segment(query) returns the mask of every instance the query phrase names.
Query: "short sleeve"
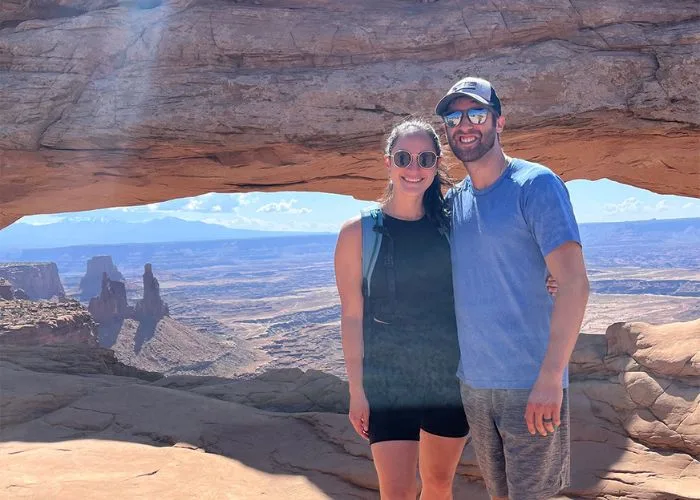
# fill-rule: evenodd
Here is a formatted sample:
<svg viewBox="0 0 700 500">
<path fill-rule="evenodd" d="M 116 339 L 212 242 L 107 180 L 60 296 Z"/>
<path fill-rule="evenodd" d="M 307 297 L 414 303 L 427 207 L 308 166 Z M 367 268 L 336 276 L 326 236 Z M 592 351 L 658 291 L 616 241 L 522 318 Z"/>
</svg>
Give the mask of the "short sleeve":
<svg viewBox="0 0 700 500">
<path fill-rule="evenodd" d="M 542 253 L 545 257 L 556 248 L 569 241 L 573 241 L 581 245 L 580 235 L 567 188 L 562 180 L 552 172 L 543 172 L 536 175 L 526 186 L 523 210 L 526 221 Z"/>
</svg>

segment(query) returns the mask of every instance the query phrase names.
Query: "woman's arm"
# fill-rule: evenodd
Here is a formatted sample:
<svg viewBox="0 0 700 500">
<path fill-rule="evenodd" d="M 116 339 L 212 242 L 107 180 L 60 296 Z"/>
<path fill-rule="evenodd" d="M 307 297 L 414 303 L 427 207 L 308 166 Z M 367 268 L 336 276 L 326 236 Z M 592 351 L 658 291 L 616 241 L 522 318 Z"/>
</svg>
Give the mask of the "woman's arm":
<svg viewBox="0 0 700 500">
<path fill-rule="evenodd" d="M 343 352 L 350 393 L 350 413 L 349 417 L 354 428 L 361 436 L 366 438 L 369 418 L 369 410 L 363 386 L 363 306 L 362 283 L 362 243 L 361 224 L 359 217 L 351 220 L 344 224 L 339 235 L 335 251 L 335 270 L 336 280 L 341 306 L 341 331 Z"/>
</svg>

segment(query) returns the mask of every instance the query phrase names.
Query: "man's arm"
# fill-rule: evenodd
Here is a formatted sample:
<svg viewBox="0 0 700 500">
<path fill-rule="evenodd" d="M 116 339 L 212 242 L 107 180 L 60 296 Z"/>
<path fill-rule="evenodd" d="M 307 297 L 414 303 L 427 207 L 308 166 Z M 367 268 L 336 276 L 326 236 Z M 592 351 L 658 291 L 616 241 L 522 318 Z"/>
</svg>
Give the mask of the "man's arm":
<svg viewBox="0 0 700 500">
<path fill-rule="evenodd" d="M 579 334 L 589 294 L 589 285 L 581 247 L 577 242 L 568 241 L 551 251 L 545 258 L 548 269 L 557 282 L 559 287 L 555 299 L 551 318 L 550 337 L 544 360 L 537 380 L 531 392 L 525 417 L 530 433 L 534 435 L 536 431 L 545 436 L 560 424 L 560 416 L 562 400 L 562 380 L 564 372 L 574 348 Z"/>
<path fill-rule="evenodd" d="M 563 181 L 549 170 L 538 172 L 528 185 L 523 202 L 523 213 L 543 256 L 549 272 L 558 283 L 559 289 L 555 298 L 550 324 L 550 335 L 544 359 L 537 379 L 531 391 L 525 416 L 529 431 L 534 435 L 536 431 L 545 436 L 559 424 L 563 391 L 563 374 L 575 345 L 579 333 L 588 296 L 588 282 L 580 242 L 580 236 L 567 189 Z"/>
</svg>

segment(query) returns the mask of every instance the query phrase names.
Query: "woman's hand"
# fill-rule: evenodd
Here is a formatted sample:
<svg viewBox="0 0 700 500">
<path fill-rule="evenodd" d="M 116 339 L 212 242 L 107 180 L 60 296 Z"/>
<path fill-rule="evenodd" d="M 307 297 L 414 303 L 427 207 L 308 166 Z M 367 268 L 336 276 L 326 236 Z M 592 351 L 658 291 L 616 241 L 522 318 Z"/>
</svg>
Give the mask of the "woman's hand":
<svg viewBox="0 0 700 500">
<path fill-rule="evenodd" d="M 356 432 L 365 440 L 369 440 L 368 430 L 369 424 L 369 403 L 363 390 L 356 393 L 351 393 L 350 398 L 349 419 Z"/>
<path fill-rule="evenodd" d="M 552 275 L 548 275 L 546 281 L 546 287 L 550 295 L 555 296 L 558 290 L 558 284 L 557 282 Z"/>
</svg>

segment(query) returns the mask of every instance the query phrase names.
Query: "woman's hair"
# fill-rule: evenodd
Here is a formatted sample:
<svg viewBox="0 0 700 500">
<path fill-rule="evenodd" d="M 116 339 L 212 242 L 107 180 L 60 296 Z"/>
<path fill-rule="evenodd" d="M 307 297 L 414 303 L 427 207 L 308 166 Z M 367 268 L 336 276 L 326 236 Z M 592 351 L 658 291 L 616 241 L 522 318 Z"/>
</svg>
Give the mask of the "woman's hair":
<svg viewBox="0 0 700 500">
<path fill-rule="evenodd" d="M 440 161 L 434 180 L 423 195 L 423 205 L 426 217 L 442 231 L 449 231 L 449 212 L 442 191 L 442 187 L 449 187 L 454 185 Z M 442 157 L 442 147 L 438 136 L 434 128 L 427 121 L 413 118 L 402 122 L 393 128 L 386 141 L 385 154 L 389 157 L 397 141 L 405 136 L 417 133 L 426 133 L 431 140 L 436 154 Z M 383 204 L 389 201 L 393 195 L 393 184 L 389 181 L 379 201 Z"/>
</svg>

